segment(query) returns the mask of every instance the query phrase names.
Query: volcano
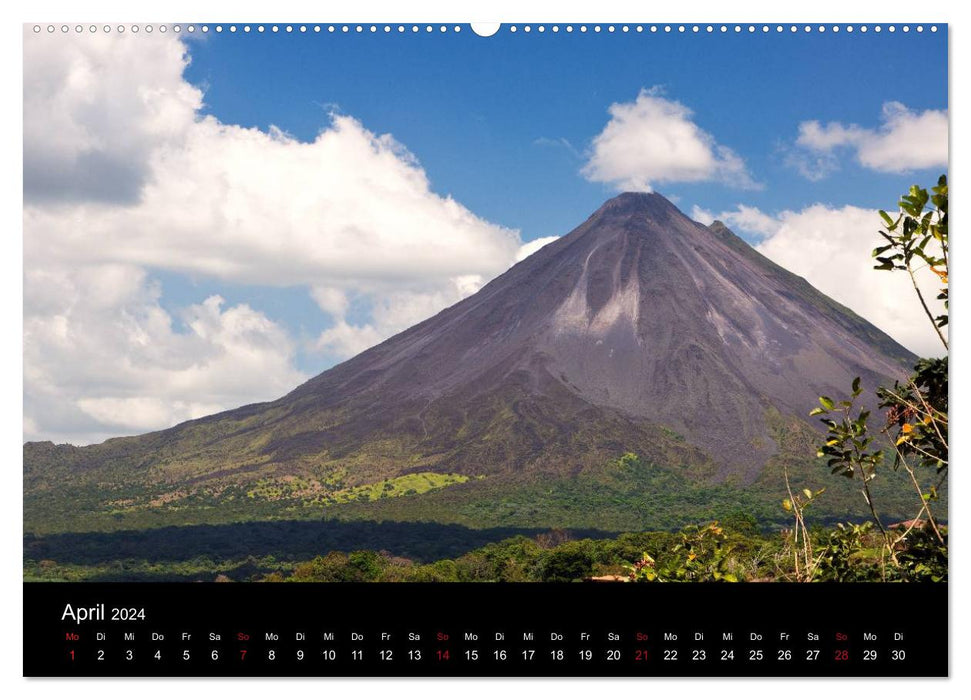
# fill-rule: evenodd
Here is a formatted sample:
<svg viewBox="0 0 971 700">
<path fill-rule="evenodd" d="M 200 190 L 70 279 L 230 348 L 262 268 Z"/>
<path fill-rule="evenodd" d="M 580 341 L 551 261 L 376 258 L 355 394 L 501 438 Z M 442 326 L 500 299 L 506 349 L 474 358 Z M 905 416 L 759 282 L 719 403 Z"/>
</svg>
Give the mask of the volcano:
<svg viewBox="0 0 971 700">
<path fill-rule="evenodd" d="M 877 328 L 763 256 L 717 221 L 708 227 L 691 220 L 657 193 L 624 193 L 608 201 L 578 228 L 534 253 L 461 302 L 312 379 L 277 401 L 247 406 L 144 435 L 81 448 L 35 443 L 25 446 L 26 483 L 51 482 L 40 466 L 56 465 L 66 483 L 78 479 L 117 484 L 134 481 L 174 493 L 227 483 L 248 483 L 269 478 L 317 478 L 321 488 L 345 489 L 417 473 L 497 480 L 567 478 L 631 451 L 655 464 L 692 470 L 701 479 L 751 485 L 782 448 L 779 423 L 812 429 L 806 417 L 820 395 L 842 396 L 857 375 L 871 388 L 903 376 L 915 357 Z"/>
</svg>

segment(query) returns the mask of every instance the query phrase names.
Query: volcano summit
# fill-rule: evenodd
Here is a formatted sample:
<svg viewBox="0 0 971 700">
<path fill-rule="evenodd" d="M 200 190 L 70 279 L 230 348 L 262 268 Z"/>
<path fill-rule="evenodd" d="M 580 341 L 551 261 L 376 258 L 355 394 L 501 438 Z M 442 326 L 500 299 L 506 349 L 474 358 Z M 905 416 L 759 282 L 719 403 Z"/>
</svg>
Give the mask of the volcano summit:
<svg viewBox="0 0 971 700">
<path fill-rule="evenodd" d="M 243 407 L 149 434 L 81 448 L 34 442 L 25 446 L 25 490 L 38 493 L 72 483 L 124 488 L 137 483 L 154 503 L 171 503 L 200 491 L 216 496 L 241 486 L 251 498 L 270 497 L 269 482 L 300 502 L 342 504 L 339 494 L 351 494 L 357 502 L 370 501 L 376 483 L 396 496 L 396 483 L 410 475 L 433 475 L 440 487 L 471 504 L 480 494 L 514 494 L 518 484 L 564 483 L 629 453 L 704 484 L 731 483 L 742 489 L 760 479 L 768 467 L 790 457 L 787 439 L 815 431 L 806 417 L 820 395 L 843 395 L 856 375 L 869 387 L 904 376 L 914 356 L 872 325 L 759 254 L 718 221 L 708 227 L 692 221 L 659 194 L 624 193 L 608 201 L 578 228 L 523 260 L 470 297 L 312 379 L 277 401 Z M 435 493 L 393 501 L 425 500 L 422 517 L 436 518 Z M 475 525 L 475 508 L 463 510 L 460 520 Z"/>
</svg>

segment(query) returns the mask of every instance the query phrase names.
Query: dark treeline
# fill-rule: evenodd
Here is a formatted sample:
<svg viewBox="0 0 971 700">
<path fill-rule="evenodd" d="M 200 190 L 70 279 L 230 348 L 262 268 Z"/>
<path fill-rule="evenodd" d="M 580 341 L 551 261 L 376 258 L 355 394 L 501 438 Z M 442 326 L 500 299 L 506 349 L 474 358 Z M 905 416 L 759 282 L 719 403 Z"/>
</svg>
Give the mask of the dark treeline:
<svg viewBox="0 0 971 700">
<path fill-rule="evenodd" d="M 375 550 L 423 562 L 452 558 L 490 543 L 520 535 L 531 537 L 541 534 L 545 529 L 507 528 L 473 529 L 458 525 L 415 522 L 360 522 L 284 520 L 213 525 L 173 526 L 154 529 L 107 532 L 65 533 L 39 536 L 28 534 L 23 538 L 25 560 L 52 560 L 62 563 L 86 565 L 129 559 L 154 563 L 183 561 L 204 556 L 218 562 L 256 557 L 272 556 L 281 561 L 302 561 L 330 551 Z M 610 538 L 618 533 L 593 530 L 571 530 L 574 536 L 580 538 Z"/>
</svg>

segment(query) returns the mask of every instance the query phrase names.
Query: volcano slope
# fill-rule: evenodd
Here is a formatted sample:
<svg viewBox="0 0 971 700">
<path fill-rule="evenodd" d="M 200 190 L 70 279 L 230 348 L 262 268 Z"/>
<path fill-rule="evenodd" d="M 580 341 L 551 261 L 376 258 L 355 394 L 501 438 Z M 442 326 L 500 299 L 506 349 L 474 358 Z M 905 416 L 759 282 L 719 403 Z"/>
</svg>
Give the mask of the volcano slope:
<svg viewBox="0 0 971 700">
<path fill-rule="evenodd" d="M 781 521 L 782 467 L 787 467 L 795 487 L 832 487 L 816 513 L 823 518 L 846 518 L 865 511 L 852 483 L 840 484 L 813 455 L 818 432 L 806 416 L 820 395 L 843 396 L 857 375 L 868 389 L 904 376 L 915 357 L 871 324 L 764 257 L 718 222 L 709 227 L 690 220 L 660 194 L 624 193 L 607 202 L 579 227 L 522 261 L 465 300 L 312 379 L 277 401 L 246 406 L 149 434 L 83 447 L 30 442 L 24 447 L 25 529 L 37 533 L 280 519 L 430 521 L 468 526 L 581 527 L 616 530 L 670 527 L 743 509 L 764 521 Z"/>
</svg>

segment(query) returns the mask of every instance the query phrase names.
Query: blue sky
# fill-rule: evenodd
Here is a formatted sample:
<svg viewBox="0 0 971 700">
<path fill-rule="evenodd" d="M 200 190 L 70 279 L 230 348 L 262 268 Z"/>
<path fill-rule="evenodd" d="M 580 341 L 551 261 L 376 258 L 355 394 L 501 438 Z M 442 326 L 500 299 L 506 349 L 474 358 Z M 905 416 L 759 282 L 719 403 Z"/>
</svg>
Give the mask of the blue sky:
<svg viewBox="0 0 971 700">
<path fill-rule="evenodd" d="M 897 100 L 916 110 L 947 108 L 946 33 L 873 33 L 722 33 L 687 35 L 675 33 L 501 33 L 484 39 L 467 30 L 458 34 L 263 34 L 209 35 L 205 40 L 189 42 L 192 59 L 186 79 L 205 88 L 206 111 L 225 121 L 265 129 L 273 124 L 303 140 L 312 140 L 327 123 L 327 109 L 336 108 L 361 120 L 373 132 L 390 133 L 419 157 L 437 192 L 448 193 L 485 218 L 522 231 L 524 239 L 566 233 L 615 191 L 577 176 L 592 138 L 604 127 L 610 103 L 632 101 L 642 87 L 662 86 L 669 97 L 689 106 L 700 126 L 744 157 L 765 190 L 743 193 L 719 183 L 670 184 L 657 189 L 680 198 L 680 203 L 716 210 L 734 206 L 740 200 L 770 210 L 801 207 L 814 202 L 888 207 L 888 195 L 908 186 L 914 177 L 878 174 L 845 161 L 836 175 L 811 183 L 783 163 L 780 147 L 795 140 L 797 125 L 804 120 L 837 121 L 875 127 L 884 101 Z M 536 143 L 538 139 L 567 140 L 578 152 Z"/>
<path fill-rule="evenodd" d="M 327 33 L 285 34 L 228 32 L 189 42 L 191 61 L 184 77 L 205 90 L 205 111 L 225 122 L 267 130 L 272 124 L 303 141 L 312 141 L 328 123 L 331 110 L 352 115 L 373 132 L 391 134 L 418 157 L 437 194 L 450 194 L 482 217 L 520 231 L 524 241 L 568 233 L 618 189 L 578 176 L 593 137 L 604 128 L 610 103 L 632 101 L 642 88 L 661 87 L 665 95 L 690 107 L 699 126 L 741 155 L 762 190 L 740 190 L 722 182 L 666 183 L 656 188 L 688 212 L 694 204 L 715 213 L 745 203 L 771 213 L 818 203 L 878 208 L 892 206 L 896 195 L 917 180 L 930 182 L 941 168 L 911 169 L 905 174 L 875 172 L 844 158 L 835 174 L 813 182 L 785 164 L 786 149 L 795 139 L 798 124 L 809 119 L 877 126 L 883 103 L 897 99 L 913 110 L 947 110 L 946 33 L 875 33 L 735 32 L 687 35 L 676 32 L 501 32 L 490 38 L 480 38 L 466 28 L 462 33 Z M 295 328 L 315 333 L 328 324 L 301 289 L 281 290 L 220 287 L 226 299 L 249 300 Z M 200 291 L 178 289 L 186 281 L 163 277 L 173 308 Z M 319 369 L 320 357 L 300 357 L 302 369 Z"/>
<path fill-rule="evenodd" d="M 547 239 L 569 232 L 610 197 L 626 188 L 657 189 L 700 222 L 721 218 L 759 250 L 849 306 L 920 354 L 934 353 L 936 340 L 906 300 L 906 280 L 874 278 L 868 256 L 879 224 L 874 209 L 889 206 L 914 182 L 930 185 L 947 166 L 947 31 L 869 32 L 775 32 L 631 32 L 525 31 L 482 38 L 470 32 L 298 32 L 92 35 L 24 33 L 25 353 L 25 436 L 84 442 L 157 428 L 233 406 L 278 397 L 303 380 L 467 296 Z"/>
</svg>

